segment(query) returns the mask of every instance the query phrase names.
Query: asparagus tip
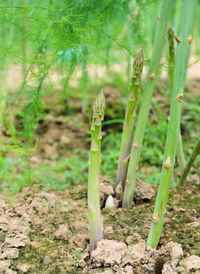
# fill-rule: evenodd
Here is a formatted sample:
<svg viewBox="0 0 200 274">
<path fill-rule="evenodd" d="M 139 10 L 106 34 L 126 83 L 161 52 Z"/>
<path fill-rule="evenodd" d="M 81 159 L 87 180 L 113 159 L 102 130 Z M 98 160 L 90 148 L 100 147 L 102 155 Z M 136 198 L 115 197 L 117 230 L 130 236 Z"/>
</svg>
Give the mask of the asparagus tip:
<svg viewBox="0 0 200 274">
<path fill-rule="evenodd" d="M 174 30 L 172 26 L 173 25 L 169 25 L 168 30 L 168 35 L 175 37 L 174 36 Z"/>
<path fill-rule="evenodd" d="M 96 101 L 93 108 L 93 124 L 97 126 L 100 126 L 101 122 L 104 118 L 105 101 L 105 99 L 103 91 L 101 90 L 96 99 Z"/>
<path fill-rule="evenodd" d="M 143 49 L 141 49 L 137 54 L 134 59 L 133 68 L 133 77 L 134 77 L 139 80 L 141 78 L 144 62 L 144 58 Z"/>
</svg>

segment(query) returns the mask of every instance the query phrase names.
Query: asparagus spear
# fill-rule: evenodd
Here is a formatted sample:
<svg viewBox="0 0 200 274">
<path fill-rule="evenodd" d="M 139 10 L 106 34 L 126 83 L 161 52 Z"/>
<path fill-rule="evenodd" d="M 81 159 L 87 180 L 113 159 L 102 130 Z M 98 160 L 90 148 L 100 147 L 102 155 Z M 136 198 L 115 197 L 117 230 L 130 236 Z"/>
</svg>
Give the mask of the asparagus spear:
<svg viewBox="0 0 200 274">
<path fill-rule="evenodd" d="M 88 206 L 89 224 L 90 246 L 90 255 L 96 247 L 97 242 L 101 240 L 103 236 L 102 229 L 102 223 L 100 209 L 99 185 L 99 177 L 101 157 L 101 141 L 102 137 L 101 133 L 102 121 L 104 117 L 105 99 L 102 90 L 97 97 L 96 101 L 93 108 L 93 113 L 91 131 L 91 144 L 89 164 L 88 192 Z"/>
<path fill-rule="evenodd" d="M 166 208 L 171 180 L 174 164 L 176 152 L 177 142 L 180 127 L 180 123 L 182 106 L 182 102 L 184 94 L 184 88 L 190 47 L 192 40 L 192 36 L 191 34 L 193 25 L 195 9 L 196 8 L 197 0 L 184 0 L 180 38 L 178 38 L 181 42 L 177 45 L 176 56 L 177 60 L 175 70 L 175 74 L 171 107 L 170 114 L 170 118 L 168 128 L 167 139 L 165 149 L 164 159 L 162 169 L 159 187 L 154 210 L 153 217 L 149 234 L 147 244 L 153 248 L 155 248 L 159 241 L 162 229 L 164 217 L 164 213 Z"/>
<path fill-rule="evenodd" d="M 117 176 L 115 184 L 115 189 L 116 195 L 122 194 L 121 192 L 123 191 L 125 183 L 127 173 L 128 165 L 129 158 L 131 149 L 133 136 L 134 126 L 136 112 L 136 108 L 138 99 L 139 91 L 139 84 L 142 74 L 144 59 L 143 50 L 140 50 L 136 56 L 134 60 L 133 67 L 133 73 L 131 83 L 129 96 L 127 105 L 126 110 L 125 120 L 124 121 L 122 137 L 120 154 L 119 158 Z"/>
<path fill-rule="evenodd" d="M 169 61 L 168 59 L 169 67 L 168 71 L 169 75 L 170 84 L 170 88 L 171 98 L 172 96 L 173 88 L 174 78 L 175 62 L 175 47 L 174 30 L 172 26 L 170 25 L 168 29 L 168 35 L 169 51 Z"/>
<path fill-rule="evenodd" d="M 125 185 L 123 200 L 123 208 L 130 208 L 132 205 L 133 196 L 134 192 L 136 177 L 136 172 L 138 168 L 138 164 L 141 152 L 143 139 L 148 116 L 153 92 L 155 85 L 155 80 L 157 76 L 159 67 L 160 60 L 164 43 L 170 11 L 172 0 L 162 0 L 161 12 L 158 23 L 153 49 L 152 57 L 150 65 L 147 76 L 142 102 L 140 109 L 137 123 L 136 128 L 134 135 L 134 139 L 130 157 L 130 160 L 127 175 L 127 179 Z"/>
<path fill-rule="evenodd" d="M 199 139 L 195 146 L 193 151 L 189 159 L 185 168 L 182 173 L 180 180 L 180 183 L 184 183 L 185 180 L 189 172 L 191 167 L 195 160 L 197 156 L 200 152 L 200 139 Z"/>
<path fill-rule="evenodd" d="M 169 50 L 169 70 L 170 86 L 170 90 L 171 96 L 172 98 L 173 88 L 174 79 L 175 61 L 175 50 L 174 31 L 172 27 L 173 26 L 169 26 L 168 31 Z M 182 173 L 186 165 L 183 149 L 182 138 L 181 134 L 181 130 L 180 129 L 177 144 L 177 159 Z"/>
</svg>

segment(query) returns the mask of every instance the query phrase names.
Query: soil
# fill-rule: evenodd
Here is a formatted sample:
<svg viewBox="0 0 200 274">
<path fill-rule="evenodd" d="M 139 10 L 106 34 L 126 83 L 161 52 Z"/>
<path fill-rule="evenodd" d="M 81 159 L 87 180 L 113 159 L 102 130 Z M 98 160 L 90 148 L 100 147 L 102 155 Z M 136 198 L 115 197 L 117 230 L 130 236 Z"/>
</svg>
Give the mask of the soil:
<svg viewBox="0 0 200 274">
<path fill-rule="evenodd" d="M 154 200 L 142 200 L 130 210 L 124 210 L 115 206 L 111 208 L 102 208 L 104 228 L 104 241 L 99 242 L 97 249 L 93 252 L 91 260 L 89 260 L 88 246 L 89 242 L 88 235 L 87 202 L 87 190 L 85 186 L 81 186 L 61 192 L 42 192 L 35 186 L 26 189 L 21 193 L 11 199 L 10 196 L 1 195 L 0 210 L 0 273 L 128 273 L 189 273 L 200 270 L 199 260 L 200 252 L 199 246 L 200 238 L 200 191 L 200 185 L 198 180 L 195 184 L 191 184 L 186 192 L 184 185 L 170 190 L 169 204 L 166 214 L 164 228 L 158 250 L 151 249 L 144 244 L 147 237 L 152 215 Z M 112 194 L 112 185 L 107 178 L 101 180 L 101 187 L 105 191 L 101 194 L 102 200 Z M 135 200 L 145 195 L 144 186 L 141 187 L 140 194 L 135 196 Z"/>
</svg>

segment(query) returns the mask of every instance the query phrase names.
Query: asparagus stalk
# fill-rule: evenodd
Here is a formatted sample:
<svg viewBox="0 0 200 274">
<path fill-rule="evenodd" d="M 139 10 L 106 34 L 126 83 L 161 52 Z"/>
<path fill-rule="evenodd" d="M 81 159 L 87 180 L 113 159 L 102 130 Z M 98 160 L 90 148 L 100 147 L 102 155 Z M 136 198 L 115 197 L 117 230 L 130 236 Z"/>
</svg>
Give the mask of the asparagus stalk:
<svg viewBox="0 0 200 274">
<path fill-rule="evenodd" d="M 169 60 L 168 58 L 169 67 L 168 71 L 169 75 L 170 85 L 170 93 L 172 98 L 173 88 L 174 78 L 175 62 L 175 47 L 174 30 L 172 26 L 170 25 L 168 29 L 168 35 L 169 51 Z"/>
<path fill-rule="evenodd" d="M 178 138 L 177 143 L 177 158 L 180 168 L 180 169 L 182 173 L 185 168 L 186 166 L 186 163 L 184 155 L 183 146 L 182 139 L 181 130 L 179 130 Z"/>
<path fill-rule="evenodd" d="M 195 160 L 197 156 L 200 152 L 200 139 L 199 139 L 195 146 L 193 151 L 188 161 L 186 166 L 181 175 L 180 182 L 180 183 L 184 183 L 185 180 L 189 172 L 191 167 Z"/>
<path fill-rule="evenodd" d="M 170 86 L 170 90 L 171 96 L 172 98 L 173 88 L 174 79 L 175 61 L 175 50 L 174 31 L 172 27 L 173 26 L 169 26 L 168 31 L 169 50 L 169 70 Z M 181 130 L 180 129 L 177 144 L 177 159 L 182 173 L 186 165 L 183 149 L 182 138 L 181 134 Z"/>
<path fill-rule="evenodd" d="M 177 38 L 181 41 L 177 47 L 176 54 L 177 60 L 175 70 L 175 74 L 171 107 L 170 114 L 170 118 L 168 128 L 167 139 L 165 149 L 164 159 L 162 169 L 159 187 L 154 210 L 153 217 L 149 234 L 147 244 L 153 248 L 155 248 L 158 244 L 162 229 L 164 217 L 164 213 L 166 208 L 168 196 L 174 164 L 176 152 L 177 142 L 180 127 L 180 123 L 182 106 L 182 102 L 184 94 L 184 89 L 190 46 L 192 39 L 191 33 L 193 25 L 195 9 L 196 8 L 197 0 L 184 0 L 184 4 L 183 8 L 181 30 L 180 38 Z"/>
<path fill-rule="evenodd" d="M 136 177 L 136 172 L 138 168 L 138 164 L 141 152 L 142 145 L 144 134 L 145 129 L 147 121 L 152 97 L 155 84 L 155 80 L 158 73 L 159 65 L 165 38 L 165 35 L 167 31 L 167 25 L 169 17 L 172 0 L 162 0 L 161 13 L 158 22 L 151 61 L 147 76 L 146 84 L 145 85 L 143 97 L 139 113 L 138 119 L 134 136 L 133 144 L 131 152 L 129 165 L 127 175 L 127 179 L 125 185 L 123 200 L 123 208 L 130 208 L 132 205 L 133 196 L 134 192 Z"/>
<path fill-rule="evenodd" d="M 89 224 L 90 246 L 90 255 L 96 247 L 97 242 L 101 240 L 103 236 L 102 229 L 102 223 L 100 209 L 99 185 L 99 178 L 101 155 L 101 141 L 102 137 L 101 133 L 102 121 L 104 117 L 105 100 L 103 92 L 101 91 L 98 96 L 94 105 L 93 110 L 93 114 L 91 130 L 91 144 L 89 164 L 89 168 L 88 191 L 88 206 Z"/>
<path fill-rule="evenodd" d="M 128 166 L 128 162 L 130 154 L 132 143 L 134 127 L 135 118 L 136 112 L 136 108 L 138 99 L 139 91 L 139 83 L 141 78 L 143 67 L 144 59 L 143 50 L 140 50 L 136 56 L 134 60 L 133 69 L 133 73 L 131 83 L 129 96 L 127 105 L 126 110 L 125 121 L 124 121 L 122 137 L 121 147 L 118 165 L 117 178 L 116 177 L 115 187 L 116 195 L 121 194 L 121 190 L 125 189 L 124 188 L 127 172 Z"/>
</svg>

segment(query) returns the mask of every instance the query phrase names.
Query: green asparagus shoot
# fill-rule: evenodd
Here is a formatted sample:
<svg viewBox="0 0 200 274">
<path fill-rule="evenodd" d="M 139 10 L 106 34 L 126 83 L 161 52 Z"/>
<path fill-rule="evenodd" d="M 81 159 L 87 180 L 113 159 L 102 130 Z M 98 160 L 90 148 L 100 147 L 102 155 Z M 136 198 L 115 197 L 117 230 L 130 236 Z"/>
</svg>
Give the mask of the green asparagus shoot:
<svg viewBox="0 0 200 274">
<path fill-rule="evenodd" d="M 194 17 L 197 1 L 195 0 L 184 0 L 183 11 L 182 16 L 181 31 L 179 40 L 182 41 L 177 45 L 176 54 L 176 63 L 174 81 L 172 100 L 171 106 L 169 123 L 163 163 L 159 187 L 158 192 L 156 199 L 154 211 L 150 230 L 148 238 L 147 244 L 153 248 L 155 248 L 159 241 L 162 229 L 164 217 L 164 212 L 165 212 L 167 203 L 169 190 L 174 166 L 177 144 L 178 134 L 179 136 L 181 113 L 182 107 L 182 103 L 184 96 L 184 90 L 187 67 L 188 59 L 189 55 L 190 45 L 192 41 L 191 36 L 193 25 Z"/>
<path fill-rule="evenodd" d="M 137 104 L 139 92 L 139 84 L 142 74 L 144 59 L 143 50 L 140 50 L 136 56 L 134 60 L 133 67 L 132 81 L 131 82 L 130 91 L 127 105 L 126 110 L 125 121 L 124 121 L 122 137 L 120 154 L 119 158 L 117 176 L 116 180 L 115 185 L 116 196 L 121 196 L 121 195 L 123 191 L 126 179 L 127 172 L 129 159 L 132 143 L 133 135 Z"/>
<path fill-rule="evenodd" d="M 102 90 L 97 97 L 96 101 L 93 108 L 93 113 L 91 129 L 91 144 L 89 164 L 88 192 L 88 206 L 89 224 L 90 246 L 90 255 L 96 247 L 97 242 L 101 240 L 103 236 L 103 232 L 100 208 L 99 184 L 100 163 L 101 161 L 101 142 L 102 136 L 101 131 L 102 125 L 102 121 L 104 118 L 105 99 Z"/>
<path fill-rule="evenodd" d="M 147 76 L 146 84 L 145 85 L 143 97 L 140 109 L 137 123 L 134 135 L 133 143 L 138 145 L 132 146 L 129 165 L 127 174 L 127 178 L 124 191 L 123 202 L 123 208 L 131 208 L 132 204 L 135 185 L 136 179 L 136 172 L 138 168 L 138 164 L 141 152 L 144 133 L 148 117 L 153 91 L 155 86 L 155 82 L 158 72 L 160 60 L 165 39 L 165 35 L 167 31 L 167 25 L 169 18 L 171 5 L 172 1 L 170 0 L 162 0 L 161 13 L 158 22 L 151 61 Z"/>
<path fill-rule="evenodd" d="M 173 26 L 169 26 L 168 31 L 169 53 L 169 72 L 170 86 L 170 90 L 171 96 L 172 98 L 174 80 L 175 62 L 175 46 L 174 31 L 172 27 Z M 182 138 L 181 134 L 181 130 L 180 130 L 177 143 L 177 157 L 178 161 L 181 171 L 183 171 L 186 165 L 183 149 Z"/>
</svg>

